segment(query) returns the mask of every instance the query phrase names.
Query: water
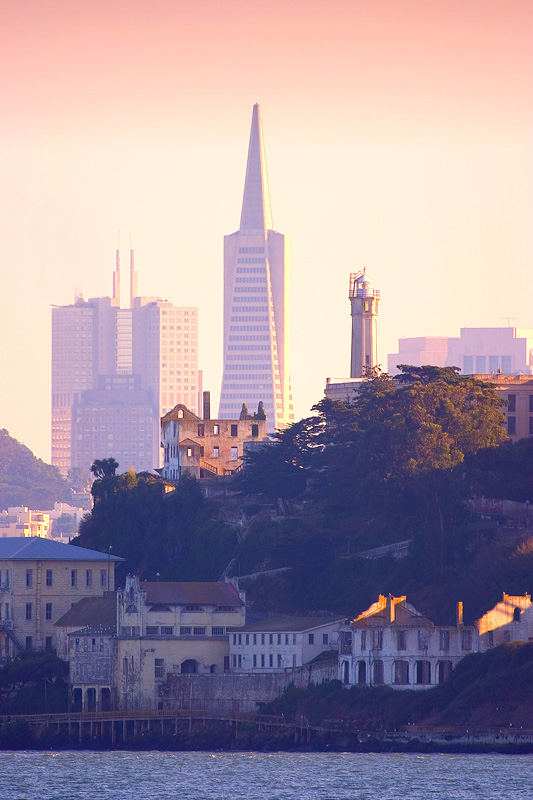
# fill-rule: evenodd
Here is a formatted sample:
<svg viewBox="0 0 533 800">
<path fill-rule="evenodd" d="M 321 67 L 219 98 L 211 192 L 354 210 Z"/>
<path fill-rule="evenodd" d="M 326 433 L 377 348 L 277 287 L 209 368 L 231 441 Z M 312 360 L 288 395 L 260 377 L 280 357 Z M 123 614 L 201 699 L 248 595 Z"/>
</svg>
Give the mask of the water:
<svg viewBox="0 0 533 800">
<path fill-rule="evenodd" d="M 309 753 L 252 753 L 76 752 L 25 752 L 0 752 L 0 800 L 130 800 L 320 800 L 527 800 L 533 797 L 533 756 L 488 755 Z"/>
</svg>

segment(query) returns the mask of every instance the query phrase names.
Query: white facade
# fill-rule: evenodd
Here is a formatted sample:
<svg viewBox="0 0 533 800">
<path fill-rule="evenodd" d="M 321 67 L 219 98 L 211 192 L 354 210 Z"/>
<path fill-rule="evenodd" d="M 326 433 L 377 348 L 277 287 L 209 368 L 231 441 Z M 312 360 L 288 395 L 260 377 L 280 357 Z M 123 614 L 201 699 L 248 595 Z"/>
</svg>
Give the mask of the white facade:
<svg viewBox="0 0 533 800">
<path fill-rule="evenodd" d="M 219 412 L 219 418 L 238 418 L 243 401 L 250 408 L 257 408 L 259 401 L 264 403 L 269 433 L 294 420 L 289 372 L 289 298 L 288 245 L 284 235 L 273 230 L 263 137 L 259 107 L 256 103 L 253 110 L 242 211 L 239 231 L 224 237 L 224 367 Z"/>
<path fill-rule="evenodd" d="M 349 297 L 351 304 L 352 330 L 351 343 L 351 355 L 350 378 L 360 378 L 371 375 L 373 370 L 378 366 L 378 325 L 377 325 L 380 291 L 374 289 L 372 279 L 367 275 L 365 266 L 360 272 L 350 274 Z"/>
<path fill-rule="evenodd" d="M 398 364 L 408 364 L 414 366 L 434 365 L 439 366 L 455 366 L 460 368 L 463 374 L 487 374 L 500 372 L 504 374 L 533 374 L 533 330 L 509 327 L 499 328 L 460 328 L 460 337 L 420 337 L 399 339 L 399 351 L 388 356 L 388 374 L 396 374 Z"/>
<path fill-rule="evenodd" d="M 268 619 L 258 623 L 243 626 L 241 630 L 231 632 L 230 637 L 230 666 L 232 672 L 270 672 L 299 667 L 309 662 L 325 651 L 336 650 L 340 620 L 326 620 L 322 618 L 293 618 L 288 617 L 279 619 Z"/>
<path fill-rule="evenodd" d="M 341 630 L 339 648 L 339 679 L 346 685 L 387 685 L 399 689 L 426 689 L 444 682 L 458 662 L 465 656 L 479 649 L 477 629 L 473 626 L 462 625 L 462 607 L 460 603 L 457 625 L 437 626 L 418 612 L 404 597 L 388 597 L 380 596 L 377 602 Z"/>
<path fill-rule="evenodd" d="M 476 622 L 481 649 L 485 650 L 495 646 L 513 641 L 533 641 L 533 606 L 531 600 L 531 595 L 514 596 L 503 593 L 502 600 Z"/>
</svg>

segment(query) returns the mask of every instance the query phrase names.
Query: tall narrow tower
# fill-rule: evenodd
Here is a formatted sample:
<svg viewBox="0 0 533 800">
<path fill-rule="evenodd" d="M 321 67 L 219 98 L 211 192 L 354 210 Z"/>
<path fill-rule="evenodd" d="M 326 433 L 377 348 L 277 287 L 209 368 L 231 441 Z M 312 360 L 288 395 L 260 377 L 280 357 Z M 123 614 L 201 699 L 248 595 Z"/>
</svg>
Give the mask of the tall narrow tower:
<svg viewBox="0 0 533 800">
<path fill-rule="evenodd" d="M 289 373 L 288 288 L 288 257 L 286 237 L 273 229 L 260 110 L 257 103 L 253 109 L 242 210 L 239 230 L 224 237 L 224 364 L 219 414 L 220 418 L 238 418 L 244 401 L 251 411 L 262 400 L 266 413 L 269 432 L 282 427 L 294 419 Z"/>
<path fill-rule="evenodd" d="M 380 297 L 380 291 L 373 288 L 373 281 L 366 273 L 366 266 L 361 270 L 350 274 L 349 291 L 349 296 L 351 303 L 352 331 L 351 344 L 351 359 L 350 378 L 356 378 L 367 377 L 378 364 L 377 327 L 378 308 Z"/>
</svg>

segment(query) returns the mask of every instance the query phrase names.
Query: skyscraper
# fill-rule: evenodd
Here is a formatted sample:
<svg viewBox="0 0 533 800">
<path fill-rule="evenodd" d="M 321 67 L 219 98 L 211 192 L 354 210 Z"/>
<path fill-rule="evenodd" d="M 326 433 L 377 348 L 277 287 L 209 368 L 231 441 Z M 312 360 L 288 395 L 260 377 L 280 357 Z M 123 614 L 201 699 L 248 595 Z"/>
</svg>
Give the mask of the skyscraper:
<svg viewBox="0 0 533 800">
<path fill-rule="evenodd" d="M 52 462 L 65 475 L 72 466 L 87 470 L 95 458 L 115 457 L 123 471 L 134 465 L 138 470 L 158 467 L 160 461 L 159 418 L 177 403 L 183 402 L 195 413 L 201 413 L 201 373 L 198 369 L 198 310 L 192 307 L 180 308 L 161 298 L 137 297 L 137 279 L 134 267 L 134 253 L 130 250 L 129 302 L 126 308 L 120 307 L 121 265 L 117 250 L 113 284 L 113 297 L 84 299 L 78 296 L 73 305 L 54 307 L 52 311 Z M 151 425 L 147 420 L 151 407 Z"/>
<path fill-rule="evenodd" d="M 238 418 L 244 401 L 251 411 L 262 400 L 266 413 L 269 432 L 281 427 L 294 420 L 289 372 L 288 257 L 286 237 L 273 229 L 260 110 L 256 103 L 253 109 L 243 201 L 239 231 L 224 237 L 224 364 L 219 414 L 219 418 Z"/>
</svg>

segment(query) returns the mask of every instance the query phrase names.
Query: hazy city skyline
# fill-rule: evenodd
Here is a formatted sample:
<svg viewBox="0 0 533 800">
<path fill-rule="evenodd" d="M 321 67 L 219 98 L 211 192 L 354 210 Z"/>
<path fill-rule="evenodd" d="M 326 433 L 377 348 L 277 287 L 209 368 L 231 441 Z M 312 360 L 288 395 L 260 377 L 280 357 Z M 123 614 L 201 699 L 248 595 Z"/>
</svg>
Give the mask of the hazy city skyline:
<svg viewBox="0 0 533 800">
<path fill-rule="evenodd" d="M 71 303 L 76 290 L 88 297 L 108 296 L 118 230 L 126 246 L 132 233 L 140 277 L 139 294 L 155 293 L 181 306 L 199 306 L 200 365 L 216 406 L 222 371 L 222 237 L 235 226 L 241 203 L 250 109 L 258 101 L 263 109 L 270 182 L 276 189 L 276 227 L 291 235 L 292 384 L 297 419 L 322 396 L 326 376 L 348 376 L 350 340 L 349 274 L 365 265 L 381 289 L 380 354 L 383 365 L 401 336 L 457 336 L 460 326 L 503 325 L 533 326 L 531 303 L 532 122 L 531 45 L 533 8 L 528 0 L 428 2 L 380 0 L 270 2 L 267 14 L 263 5 L 232 0 L 225 3 L 122 0 L 73 4 L 62 0 L 3 2 L 1 45 L 3 129 L 0 256 L 2 260 L 0 425 L 49 461 L 50 305 Z"/>
</svg>

